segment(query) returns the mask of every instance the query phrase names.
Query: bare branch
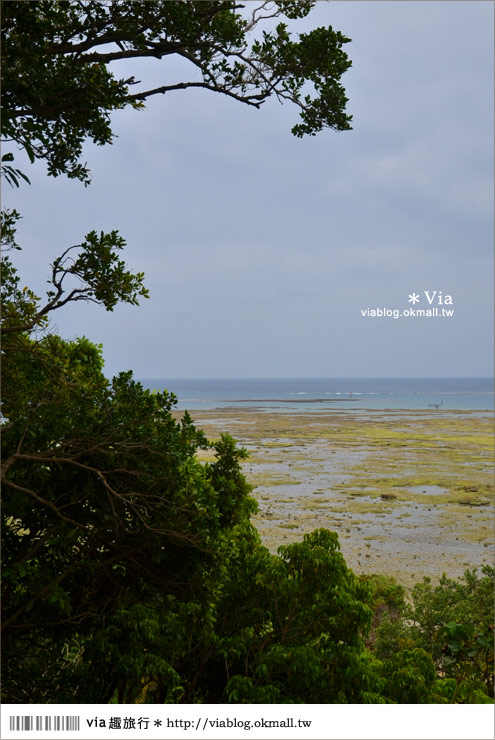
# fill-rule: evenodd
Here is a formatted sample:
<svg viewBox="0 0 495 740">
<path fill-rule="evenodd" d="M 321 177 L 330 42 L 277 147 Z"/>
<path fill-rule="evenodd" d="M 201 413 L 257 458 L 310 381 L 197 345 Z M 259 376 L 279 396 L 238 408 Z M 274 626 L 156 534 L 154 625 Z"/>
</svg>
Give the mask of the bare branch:
<svg viewBox="0 0 495 740">
<path fill-rule="evenodd" d="M 214 92 L 218 92 L 254 107 L 259 108 L 268 95 L 264 93 L 254 95 L 249 95 L 245 96 L 237 94 L 223 87 L 205 82 L 190 82 L 186 83 L 180 83 L 173 85 L 167 85 L 153 89 L 127 96 L 125 99 L 131 102 L 137 100 L 143 100 L 155 94 L 162 94 L 174 90 L 182 90 L 190 88 L 203 88 Z"/>
</svg>

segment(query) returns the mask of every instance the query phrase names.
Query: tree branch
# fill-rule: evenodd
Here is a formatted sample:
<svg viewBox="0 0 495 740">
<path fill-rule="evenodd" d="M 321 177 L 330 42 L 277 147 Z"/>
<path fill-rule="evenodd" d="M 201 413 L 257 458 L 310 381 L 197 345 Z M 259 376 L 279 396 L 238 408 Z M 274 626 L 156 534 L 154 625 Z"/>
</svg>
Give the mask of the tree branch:
<svg viewBox="0 0 495 740">
<path fill-rule="evenodd" d="M 131 95 L 126 96 L 126 100 L 130 102 L 138 100 L 143 100 L 155 94 L 162 94 L 174 90 L 182 90 L 190 88 L 201 88 L 220 93 L 239 101 L 259 109 L 261 105 L 268 96 L 266 93 L 255 94 L 246 96 L 240 95 L 220 86 L 215 86 L 205 82 L 190 82 L 186 83 L 178 83 L 174 85 L 167 85 Z"/>
<path fill-rule="evenodd" d="M 62 514 L 59 508 L 57 507 L 51 502 L 43 498 L 33 491 L 32 490 L 19 485 L 9 480 L 2 471 L 1 482 L 8 487 L 26 494 L 30 496 L 53 511 L 58 518 L 84 531 L 90 531 L 90 528 Z M 23 455 L 18 457 L 24 457 Z"/>
<path fill-rule="evenodd" d="M 54 457 L 57 451 L 53 450 L 48 454 L 13 454 L 7 462 L 7 469 L 11 467 L 12 463 L 16 460 L 32 461 L 73 466 L 91 473 L 97 476 L 108 493 L 122 501 L 125 505 L 130 507 L 142 524 L 148 531 L 187 543 L 195 548 L 209 553 L 207 548 L 202 547 L 199 543 L 199 536 L 191 536 L 168 529 L 150 526 L 142 514 L 141 509 L 146 510 L 151 501 L 147 495 L 139 492 L 131 492 L 127 494 L 120 493 L 111 486 L 102 470 L 66 457 Z M 62 514 L 60 508 L 40 496 L 31 490 L 14 483 L 6 478 L 5 465 L 1 479 L 6 485 L 29 495 L 55 512 L 59 518 L 85 531 L 91 531 L 91 529 Z M 141 504 L 132 499 L 132 496 L 142 497 L 145 502 Z M 165 499 L 159 496 L 152 496 L 158 502 L 165 502 Z"/>
</svg>

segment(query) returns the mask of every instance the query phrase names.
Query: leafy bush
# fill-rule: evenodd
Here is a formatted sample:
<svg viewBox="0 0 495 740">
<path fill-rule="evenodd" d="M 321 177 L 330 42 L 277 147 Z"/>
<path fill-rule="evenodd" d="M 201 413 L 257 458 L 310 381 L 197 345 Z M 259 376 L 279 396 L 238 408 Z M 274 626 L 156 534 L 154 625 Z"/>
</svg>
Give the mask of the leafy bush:
<svg viewBox="0 0 495 740">
<path fill-rule="evenodd" d="M 399 618 L 384 617 L 377 629 L 376 656 L 388 660 L 413 646 L 421 649 L 430 656 L 439 679 L 438 690 L 447 701 L 462 703 L 476 703 L 493 700 L 494 671 L 493 618 L 494 569 L 490 566 L 484 566 L 479 574 L 477 569 L 467 570 L 463 576 L 456 580 L 448 578 L 444 573 L 437 586 L 433 585 L 430 578 L 425 578 L 412 589 L 411 602 L 402 605 Z"/>
</svg>

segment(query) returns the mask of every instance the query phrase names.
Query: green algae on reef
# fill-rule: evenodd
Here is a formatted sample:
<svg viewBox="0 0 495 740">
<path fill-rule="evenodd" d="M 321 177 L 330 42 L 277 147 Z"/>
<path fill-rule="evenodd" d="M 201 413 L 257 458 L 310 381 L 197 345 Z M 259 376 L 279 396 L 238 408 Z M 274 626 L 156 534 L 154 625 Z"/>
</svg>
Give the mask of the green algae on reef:
<svg viewBox="0 0 495 740">
<path fill-rule="evenodd" d="M 318 527 L 325 527 L 338 533 L 346 561 L 358 572 L 374 572 L 394 576 L 407 586 L 425 575 L 439 577 L 443 571 L 454 577 L 471 568 L 493 561 L 494 490 L 493 485 L 494 445 L 492 416 L 474 411 L 450 412 L 409 411 L 385 412 L 334 411 L 313 413 L 271 413 L 233 409 L 195 412 L 195 421 L 213 440 L 226 430 L 250 451 L 250 456 L 243 466 L 245 474 L 254 487 L 253 494 L 260 504 L 254 521 L 265 544 L 272 550 Z M 211 461 L 211 453 L 202 453 L 201 459 Z"/>
</svg>

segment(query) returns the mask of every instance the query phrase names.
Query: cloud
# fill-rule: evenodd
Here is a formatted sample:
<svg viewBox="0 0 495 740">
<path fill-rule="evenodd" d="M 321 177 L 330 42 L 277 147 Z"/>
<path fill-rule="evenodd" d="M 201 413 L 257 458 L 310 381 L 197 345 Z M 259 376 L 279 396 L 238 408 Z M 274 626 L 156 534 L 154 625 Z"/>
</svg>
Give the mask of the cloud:
<svg viewBox="0 0 495 740">
<path fill-rule="evenodd" d="M 104 343 L 108 373 L 132 366 L 139 376 L 384 375 L 489 374 L 491 267 L 493 236 L 493 79 L 492 4 L 468 2 L 373 2 L 320 2 L 302 25 L 331 24 L 353 38 L 347 48 L 354 65 L 344 78 L 355 130 L 339 134 L 329 131 L 299 141 L 289 133 L 298 116 L 294 108 L 270 100 L 259 112 L 205 91 L 178 92 L 149 101 L 145 112 L 121 111 L 113 117 L 118 138 L 112 147 L 85 146 L 85 154 L 94 176 L 90 189 L 70 181 L 47 179 L 41 166 L 32 168 L 33 187 L 4 193 L 5 204 L 17 207 L 25 216 L 20 230 L 25 249 L 18 258 L 23 280 L 42 291 L 49 261 L 91 229 L 119 229 L 127 240 L 126 259 L 135 270 L 145 270 L 152 297 L 139 308 L 119 307 L 112 315 L 87 305 L 55 317 L 62 335 L 84 334 Z M 366 305 L 396 305 L 407 300 L 408 292 L 430 288 L 454 293 L 460 309 L 450 324 L 363 321 L 358 310 Z M 155 60 L 137 68 L 122 67 L 122 75 L 131 72 L 153 84 L 162 77 L 164 66 Z M 164 72 L 171 77 L 182 69 L 172 63 Z"/>
</svg>

